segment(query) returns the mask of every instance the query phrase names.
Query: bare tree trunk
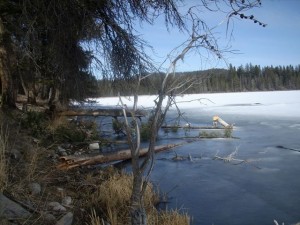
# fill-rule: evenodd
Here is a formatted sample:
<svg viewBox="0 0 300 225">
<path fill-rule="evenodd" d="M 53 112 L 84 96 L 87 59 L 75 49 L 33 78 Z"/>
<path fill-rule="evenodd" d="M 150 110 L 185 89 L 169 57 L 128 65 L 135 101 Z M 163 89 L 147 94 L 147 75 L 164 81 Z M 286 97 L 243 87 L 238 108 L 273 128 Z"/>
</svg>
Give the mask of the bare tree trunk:
<svg viewBox="0 0 300 225">
<path fill-rule="evenodd" d="M 1 107 L 15 107 L 16 94 L 14 88 L 12 76 L 10 72 L 10 62 L 9 57 L 6 46 L 8 44 L 8 40 L 6 40 L 6 35 L 4 27 L 1 18 L 0 19 L 0 70 L 1 88 L 2 92 L 1 101 Z"/>
<path fill-rule="evenodd" d="M 132 206 L 131 213 L 131 224 L 134 225 L 146 225 L 147 223 L 147 215 L 144 207 L 143 196 L 142 188 L 143 184 L 143 177 L 142 173 L 138 173 L 140 174 L 135 174 L 133 181 L 133 187 L 131 199 L 131 208 Z"/>
</svg>

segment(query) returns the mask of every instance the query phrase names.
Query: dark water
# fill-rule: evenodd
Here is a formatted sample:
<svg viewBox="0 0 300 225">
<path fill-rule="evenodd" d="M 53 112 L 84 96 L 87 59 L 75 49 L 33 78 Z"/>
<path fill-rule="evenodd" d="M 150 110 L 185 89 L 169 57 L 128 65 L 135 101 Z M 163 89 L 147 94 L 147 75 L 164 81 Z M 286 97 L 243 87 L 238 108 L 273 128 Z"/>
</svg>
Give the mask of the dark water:
<svg viewBox="0 0 300 225">
<path fill-rule="evenodd" d="M 232 134 L 241 139 L 205 139 L 182 146 L 175 149 L 177 154 L 183 156 L 191 155 L 194 160 L 174 161 L 170 159 L 176 154 L 172 151 L 156 154 L 156 160 L 151 179 L 159 188 L 161 192 L 168 193 L 168 208 L 178 208 L 190 214 L 193 219 L 191 224 L 200 225 L 212 224 L 219 225 L 229 224 L 234 225 L 242 224 L 246 225 L 261 224 L 274 224 L 273 220 L 276 219 L 279 223 L 292 224 L 300 222 L 300 152 L 289 150 L 294 149 L 300 150 L 300 118 L 281 119 L 274 117 L 250 117 L 239 115 L 221 115 L 223 119 L 229 123 L 235 123 L 236 128 Z M 190 110 L 185 113 L 192 125 L 211 125 L 212 117 L 211 113 Z M 226 163 L 212 158 L 217 154 L 223 157 L 228 155 L 237 149 L 236 158 L 248 161 L 237 165 L 238 162 Z M 164 143 L 172 143 L 176 141 L 170 137 L 183 136 L 185 132 L 181 131 L 176 134 L 170 133 L 159 142 Z M 199 134 L 199 130 L 194 130 L 187 134 L 193 136 Z"/>
</svg>

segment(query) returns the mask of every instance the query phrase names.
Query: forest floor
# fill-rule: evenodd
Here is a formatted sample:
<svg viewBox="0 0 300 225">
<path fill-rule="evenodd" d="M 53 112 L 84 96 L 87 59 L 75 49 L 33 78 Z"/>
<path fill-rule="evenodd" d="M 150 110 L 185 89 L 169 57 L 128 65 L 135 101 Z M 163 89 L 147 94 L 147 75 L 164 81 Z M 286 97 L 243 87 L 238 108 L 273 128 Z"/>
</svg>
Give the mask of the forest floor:
<svg viewBox="0 0 300 225">
<path fill-rule="evenodd" d="M 1 161 L 2 166 L 5 170 L 1 176 L 3 186 L 2 189 L 5 196 L 17 203 L 30 212 L 30 217 L 18 218 L 19 224 L 55 224 L 59 219 L 70 211 L 75 215 L 73 224 L 82 224 L 82 221 L 89 212 L 84 212 L 86 201 L 88 201 L 84 193 L 89 193 L 89 188 L 96 184 L 99 176 L 92 180 L 93 184 L 85 184 L 87 173 L 82 170 L 61 171 L 56 169 L 56 160 L 54 157 L 56 145 L 46 146 L 37 138 L 33 136 L 30 130 L 23 128 L 20 121 L 22 114 L 17 111 L 11 111 L 10 114 L 5 113 L 1 113 L 1 146 L 6 149 Z M 81 195 L 78 194 L 84 186 L 85 192 Z M 11 217 L 6 219 L 15 222 Z M 89 172 L 88 177 L 94 174 Z M 60 203 L 55 205 L 53 202 Z M 4 224 L 3 220 L 0 224 Z"/>
</svg>

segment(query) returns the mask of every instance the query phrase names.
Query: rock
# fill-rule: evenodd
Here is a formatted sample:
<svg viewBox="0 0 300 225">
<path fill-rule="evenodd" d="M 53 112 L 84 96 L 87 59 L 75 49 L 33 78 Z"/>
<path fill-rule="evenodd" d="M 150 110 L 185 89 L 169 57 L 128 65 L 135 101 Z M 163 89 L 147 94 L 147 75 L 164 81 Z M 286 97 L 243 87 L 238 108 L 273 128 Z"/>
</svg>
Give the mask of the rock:
<svg viewBox="0 0 300 225">
<path fill-rule="evenodd" d="M 31 216 L 31 213 L 15 202 L 11 200 L 5 196 L 1 193 L 0 194 L 0 218 L 3 217 L 11 219 L 15 219 L 26 218 Z"/>
<path fill-rule="evenodd" d="M 45 213 L 42 215 L 44 220 L 48 222 L 52 222 L 52 224 L 55 220 L 56 222 L 56 217 L 50 213 Z"/>
<path fill-rule="evenodd" d="M 63 188 L 59 187 L 57 187 L 57 191 L 60 193 L 64 193 L 65 190 Z"/>
<path fill-rule="evenodd" d="M 32 183 L 30 184 L 29 185 L 29 189 L 31 194 L 35 195 L 39 195 L 41 192 L 41 185 L 37 183 Z"/>
<path fill-rule="evenodd" d="M 64 143 L 60 146 L 65 149 L 69 149 L 73 146 L 69 143 Z"/>
<path fill-rule="evenodd" d="M 62 199 L 65 195 L 65 190 L 63 188 L 59 187 L 57 187 L 57 191 L 59 194 Z"/>
<path fill-rule="evenodd" d="M 63 156 L 67 156 L 68 155 L 65 149 L 60 146 L 58 146 L 57 151 L 58 155 Z"/>
<path fill-rule="evenodd" d="M 66 211 L 66 208 L 59 203 L 57 202 L 51 202 L 49 203 L 48 204 L 48 205 L 53 211 L 64 212 Z"/>
<path fill-rule="evenodd" d="M 62 201 L 62 205 L 66 206 L 70 206 L 72 202 L 72 198 L 69 196 L 67 196 L 63 198 Z"/>
<path fill-rule="evenodd" d="M 33 143 L 38 144 L 42 141 L 38 140 L 40 139 L 34 138 L 32 139 Z"/>
<path fill-rule="evenodd" d="M 13 159 L 18 160 L 20 159 L 22 154 L 20 152 L 18 149 L 13 148 L 10 153 L 10 157 Z"/>
<path fill-rule="evenodd" d="M 48 158 L 53 159 L 58 159 L 60 156 L 56 153 L 52 153 L 54 154 L 50 154 Z"/>
<path fill-rule="evenodd" d="M 93 143 L 89 144 L 89 150 L 98 150 L 100 148 L 99 143 Z"/>
<path fill-rule="evenodd" d="M 57 222 L 55 225 L 71 225 L 73 221 L 73 213 L 71 212 L 69 212 L 66 214 L 58 221 Z"/>
</svg>

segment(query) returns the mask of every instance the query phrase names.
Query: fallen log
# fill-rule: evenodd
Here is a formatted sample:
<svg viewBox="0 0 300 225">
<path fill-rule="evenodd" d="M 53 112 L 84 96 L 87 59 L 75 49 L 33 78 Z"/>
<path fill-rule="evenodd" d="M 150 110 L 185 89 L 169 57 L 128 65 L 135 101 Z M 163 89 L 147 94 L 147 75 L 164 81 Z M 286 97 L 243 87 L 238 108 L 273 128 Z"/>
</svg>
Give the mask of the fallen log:
<svg viewBox="0 0 300 225">
<path fill-rule="evenodd" d="M 206 126 L 185 126 L 187 125 L 182 126 L 178 125 L 180 126 L 176 126 L 164 125 L 165 126 L 161 126 L 161 128 L 166 129 L 182 128 L 185 129 L 202 129 L 217 130 L 222 130 L 226 129 L 224 127 L 220 127 Z"/>
<path fill-rule="evenodd" d="M 63 116 L 104 116 L 119 117 L 124 116 L 123 114 L 123 110 L 120 108 L 116 108 L 110 109 L 107 108 L 103 109 L 92 109 L 94 110 L 89 109 L 85 109 L 71 110 L 65 111 L 58 113 L 58 115 Z M 146 112 L 142 110 L 138 110 L 133 114 L 137 117 L 144 117 L 146 114 Z M 132 115 L 132 111 L 128 110 L 126 110 L 126 115 L 127 117 L 131 117 Z"/>
<path fill-rule="evenodd" d="M 98 164 L 105 163 L 122 160 L 126 160 L 131 158 L 131 152 L 128 148 L 128 150 L 125 150 L 119 151 L 115 153 L 103 154 L 91 156 L 85 155 L 87 156 L 66 156 L 60 157 L 60 164 L 56 167 L 59 169 L 65 170 L 70 169 L 81 166 L 93 165 Z M 167 150 L 187 144 L 192 142 L 194 141 L 185 141 L 187 142 L 183 142 L 175 144 L 164 145 L 156 146 L 154 150 L 155 154 L 156 153 Z M 140 150 L 139 155 L 142 156 L 146 155 L 148 151 L 148 148 L 143 148 L 141 149 Z"/>
</svg>

